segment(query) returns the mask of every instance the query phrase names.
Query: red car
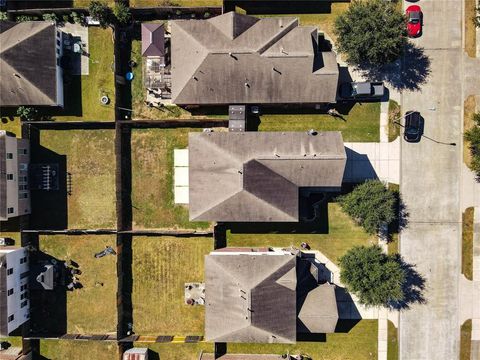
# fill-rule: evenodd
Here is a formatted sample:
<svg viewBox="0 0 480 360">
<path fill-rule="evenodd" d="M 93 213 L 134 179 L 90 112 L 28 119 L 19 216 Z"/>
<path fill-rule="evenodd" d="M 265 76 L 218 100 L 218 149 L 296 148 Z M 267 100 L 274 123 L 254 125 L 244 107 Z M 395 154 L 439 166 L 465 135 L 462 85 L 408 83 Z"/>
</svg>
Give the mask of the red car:
<svg viewBox="0 0 480 360">
<path fill-rule="evenodd" d="M 423 15 L 420 6 L 416 5 L 411 5 L 406 9 L 407 23 L 407 31 L 409 37 L 417 37 L 421 35 L 422 31 L 422 23 Z"/>
</svg>

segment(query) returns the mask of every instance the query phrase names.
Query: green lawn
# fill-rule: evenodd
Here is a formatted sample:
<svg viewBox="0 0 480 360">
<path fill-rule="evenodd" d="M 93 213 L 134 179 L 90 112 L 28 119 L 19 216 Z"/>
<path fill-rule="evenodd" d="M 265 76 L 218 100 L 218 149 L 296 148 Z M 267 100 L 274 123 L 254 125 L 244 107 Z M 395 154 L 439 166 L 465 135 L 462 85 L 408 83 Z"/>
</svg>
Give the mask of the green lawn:
<svg viewBox="0 0 480 360">
<path fill-rule="evenodd" d="M 72 194 L 67 196 L 68 206 L 68 228 L 114 228 L 116 223 L 115 206 L 115 177 L 114 130 L 79 130 L 57 131 L 47 130 L 49 131 L 41 131 L 40 143 L 43 148 L 38 149 L 38 155 L 41 161 L 62 163 L 61 156 L 66 156 L 66 171 L 72 174 Z M 43 194 L 45 201 L 51 200 L 56 193 L 52 192 Z M 39 152 L 45 155 L 40 157 Z"/>
<path fill-rule="evenodd" d="M 401 108 L 399 104 L 395 101 L 390 99 L 388 109 L 388 116 L 389 120 L 388 127 L 388 136 L 389 142 L 391 142 L 395 140 L 400 134 L 400 126 L 394 123 L 394 121 L 400 121 L 401 113 Z"/>
<path fill-rule="evenodd" d="M 321 131 L 341 131 L 344 141 L 351 142 L 379 142 L 379 135 L 380 103 L 356 103 L 347 115 L 344 115 L 344 120 L 325 114 L 286 114 L 262 115 L 259 127 L 259 131 L 305 131 L 312 128 Z"/>
<path fill-rule="evenodd" d="M 391 321 L 388 321 L 388 336 L 387 359 L 390 360 L 398 360 L 399 352 L 398 345 L 399 347 L 398 338 L 398 330 Z"/>
<path fill-rule="evenodd" d="M 86 121 L 97 120 L 114 121 L 114 81 L 113 64 L 114 60 L 113 51 L 113 35 L 111 29 L 102 29 L 99 27 L 89 27 L 89 50 L 90 54 L 89 75 L 81 76 L 72 76 L 72 83 L 64 88 L 65 98 L 65 111 L 52 117 L 63 121 L 68 120 Z M 110 99 L 109 105 L 101 105 L 100 97 L 107 94 Z"/>
<path fill-rule="evenodd" d="M 474 207 L 468 207 L 462 215 L 462 272 L 467 279 L 472 280 L 473 276 L 473 231 L 474 211 Z"/>
<path fill-rule="evenodd" d="M 336 37 L 334 34 L 334 23 L 337 16 L 344 12 L 348 9 L 349 3 L 331 3 L 331 12 L 322 14 L 284 14 L 262 15 L 263 17 L 280 16 L 291 16 L 299 18 L 300 25 L 307 26 L 314 26 L 318 28 L 320 32 L 324 33 L 334 41 L 335 41 Z"/>
<path fill-rule="evenodd" d="M 117 289 L 116 256 L 109 255 L 98 259 L 93 255 L 108 246 L 116 249 L 116 237 L 109 235 L 90 235 L 74 236 L 56 235 L 54 236 L 41 236 L 40 241 L 40 250 L 49 255 L 61 260 L 72 260 L 78 263 L 82 272 L 78 277 L 83 287 L 67 293 L 67 332 L 85 334 L 103 334 L 116 331 L 117 322 L 116 295 Z"/>
<path fill-rule="evenodd" d="M 106 360 L 112 360 L 120 358 L 117 345 L 115 342 L 96 341 L 79 341 L 57 340 L 40 340 L 40 352 L 43 357 L 42 359 L 59 360 L 81 360 L 85 359 Z"/>
<path fill-rule="evenodd" d="M 18 137 L 20 138 L 21 136 L 21 123 L 19 118 L 15 117 L 11 120 L 6 116 L 2 116 L 0 123 L 0 130 L 4 130 L 10 132 L 14 134 Z"/>
<path fill-rule="evenodd" d="M 461 326 L 460 349 L 460 355 L 459 360 L 471 360 L 471 340 L 472 324 L 472 320 L 468 320 L 464 322 L 465 323 Z"/>
<path fill-rule="evenodd" d="M 0 337 L 0 343 L 2 342 L 6 342 L 10 343 L 12 347 L 22 347 L 22 337 L 18 336 L 12 336 L 8 337 Z"/>
<path fill-rule="evenodd" d="M 357 245 L 366 245 L 378 243 L 375 236 L 370 236 L 360 227 L 355 224 L 347 215 L 343 213 L 339 205 L 335 203 L 328 203 L 328 233 L 324 234 L 270 234 L 259 234 L 227 233 L 227 245 L 230 247 L 262 247 L 266 246 L 281 247 L 287 247 L 291 245 L 299 247 L 302 242 L 308 243 L 313 250 L 319 250 L 332 261 L 337 263 L 339 257 L 343 255 L 350 248 Z"/>
<path fill-rule="evenodd" d="M 292 354 L 307 354 L 315 360 L 364 360 L 377 358 L 377 320 L 362 320 L 347 333 L 327 334 L 325 342 L 298 342 L 292 345 L 286 344 L 245 344 L 229 343 L 227 346 L 227 353 L 260 354 L 284 354 L 288 351 Z M 189 344 L 144 344 L 136 343 L 135 346 L 145 346 L 159 354 L 160 359 L 179 360 L 197 360 L 200 351 L 211 353 L 213 352 L 213 344 L 209 343 Z"/>
<path fill-rule="evenodd" d="M 203 282 L 204 276 L 204 256 L 213 250 L 213 239 L 209 238 L 135 237 L 133 241 L 133 292 L 132 296 L 133 306 L 133 317 L 134 331 L 140 335 L 202 335 L 204 330 L 204 306 L 189 306 L 184 303 L 184 282 Z M 162 356 L 161 358 L 170 359 Z"/>
<path fill-rule="evenodd" d="M 177 148 L 182 149 L 188 147 L 188 132 L 197 131 L 201 129 L 176 128 L 178 129 L 158 129 L 134 130 L 132 134 L 132 181 L 133 223 L 135 228 L 205 229 L 209 227 L 210 223 L 198 222 L 189 222 L 188 206 L 174 204 L 173 181 L 173 150 Z"/>
</svg>

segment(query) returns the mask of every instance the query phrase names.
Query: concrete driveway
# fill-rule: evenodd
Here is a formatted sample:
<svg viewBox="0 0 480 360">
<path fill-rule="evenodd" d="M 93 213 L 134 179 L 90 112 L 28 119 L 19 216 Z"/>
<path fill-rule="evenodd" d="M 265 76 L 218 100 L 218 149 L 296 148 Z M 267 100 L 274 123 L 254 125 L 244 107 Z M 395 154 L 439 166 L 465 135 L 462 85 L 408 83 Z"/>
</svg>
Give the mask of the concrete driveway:
<svg viewBox="0 0 480 360">
<path fill-rule="evenodd" d="M 427 289 L 424 294 L 427 303 L 413 305 L 410 310 L 403 311 L 400 316 L 400 359 L 410 360 L 425 359 L 457 359 L 459 354 L 459 340 L 460 332 L 458 319 L 459 303 L 458 297 L 461 256 L 461 214 L 460 210 L 461 156 L 461 129 L 463 100 L 462 89 L 463 70 L 462 33 L 462 1 L 446 1 L 422 0 L 416 3 L 421 6 L 424 14 L 424 27 L 423 36 L 411 41 L 423 50 L 430 60 L 430 75 L 419 91 L 404 91 L 402 95 L 403 110 L 419 110 L 425 121 L 424 134 L 428 137 L 415 144 L 401 142 L 401 190 L 409 215 L 408 227 L 401 234 L 400 251 L 406 261 L 416 265 L 416 270 L 425 277 Z M 455 142 L 457 146 L 442 144 Z M 404 3 L 405 9 L 411 3 Z"/>
</svg>

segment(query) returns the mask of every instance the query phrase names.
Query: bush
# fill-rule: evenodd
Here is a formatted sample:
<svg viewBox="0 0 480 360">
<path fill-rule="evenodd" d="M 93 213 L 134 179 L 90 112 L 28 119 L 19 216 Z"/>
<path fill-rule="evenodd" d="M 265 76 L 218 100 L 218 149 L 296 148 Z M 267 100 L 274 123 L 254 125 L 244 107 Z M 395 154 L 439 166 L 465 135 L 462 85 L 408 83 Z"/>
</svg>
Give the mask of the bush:
<svg viewBox="0 0 480 360">
<path fill-rule="evenodd" d="M 347 63 L 358 65 L 381 66 L 392 62 L 396 60 L 400 57 L 407 42 L 405 20 L 403 14 L 396 8 L 394 3 L 382 0 L 369 0 L 363 1 L 357 0 L 352 2 L 347 11 L 336 18 L 334 31 L 338 38 L 337 40 L 338 50 L 347 55 Z"/>
<path fill-rule="evenodd" d="M 23 15 L 19 15 L 21 16 L 17 16 L 15 20 L 17 21 L 15 22 L 23 22 L 34 21 L 38 19 L 37 17 L 33 16 Z"/>
<path fill-rule="evenodd" d="M 344 212 L 348 214 L 356 223 L 360 225 L 370 234 L 376 234 L 383 224 L 391 224 L 397 217 L 395 209 L 396 201 L 395 193 L 385 187 L 385 186 L 380 180 L 369 180 L 355 187 L 353 191 L 345 195 L 340 196 L 337 198 Z"/>
<path fill-rule="evenodd" d="M 4 21 L 8 20 L 8 16 L 7 12 L 3 11 L 0 11 L 0 21 Z"/>
<path fill-rule="evenodd" d="M 465 132 L 464 136 L 465 140 L 469 142 L 469 147 L 472 157 L 472 159 L 470 167 L 472 171 L 474 171 L 478 178 L 480 175 L 480 113 L 473 114 L 473 119 L 476 125 L 470 129 Z"/>
<path fill-rule="evenodd" d="M 406 280 L 406 275 L 399 258 L 395 255 L 386 255 L 378 245 L 374 245 L 369 247 L 361 246 L 355 247 L 351 249 L 343 256 L 339 260 L 341 270 L 340 279 L 347 289 L 358 297 L 360 302 L 365 305 L 376 306 L 386 306 L 390 303 L 404 301 L 404 287 Z"/>
<path fill-rule="evenodd" d="M 46 13 L 45 15 L 44 13 L 42 17 L 44 21 L 50 21 L 57 22 L 58 20 L 58 16 L 57 18 L 56 14 L 52 13 Z"/>
<path fill-rule="evenodd" d="M 84 24 L 85 21 L 84 16 L 83 14 L 78 14 L 77 12 L 73 11 L 72 11 L 70 15 L 70 18 L 71 16 L 73 22 L 77 24 Z"/>
<path fill-rule="evenodd" d="M 37 115 L 37 110 L 31 107 L 20 106 L 17 110 L 17 116 L 19 116 L 22 121 L 31 121 L 36 119 Z"/>
<path fill-rule="evenodd" d="M 90 16 L 95 20 L 99 22 L 99 23 L 102 28 L 106 28 L 112 24 L 114 19 L 114 16 L 110 7 L 106 3 L 99 1 L 94 0 L 90 2 L 89 9 Z"/>
<path fill-rule="evenodd" d="M 119 2 L 121 3 L 115 3 L 115 5 L 113 11 L 115 17 L 117 21 L 120 25 L 125 25 L 129 23 L 131 19 L 131 15 L 129 7 L 124 4 L 125 3 Z"/>
<path fill-rule="evenodd" d="M 62 16 L 62 20 L 64 23 L 68 23 L 70 20 L 70 16 L 67 14 L 66 14 Z"/>
</svg>

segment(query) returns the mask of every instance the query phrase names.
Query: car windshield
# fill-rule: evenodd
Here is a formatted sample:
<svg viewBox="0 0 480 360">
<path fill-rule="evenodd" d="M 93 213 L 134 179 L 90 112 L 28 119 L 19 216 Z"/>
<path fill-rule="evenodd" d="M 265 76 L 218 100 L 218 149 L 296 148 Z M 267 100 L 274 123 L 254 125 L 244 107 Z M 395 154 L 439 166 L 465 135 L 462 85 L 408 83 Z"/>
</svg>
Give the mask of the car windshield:
<svg viewBox="0 0 480 360">
<path fill-rule="evenodd" d="M 409 19 L 410 23 L 415 24 L 419 23 L 420 21 L 420 13 L 418 12 L 411 12 L 409 16 Z"/>
</svg>

